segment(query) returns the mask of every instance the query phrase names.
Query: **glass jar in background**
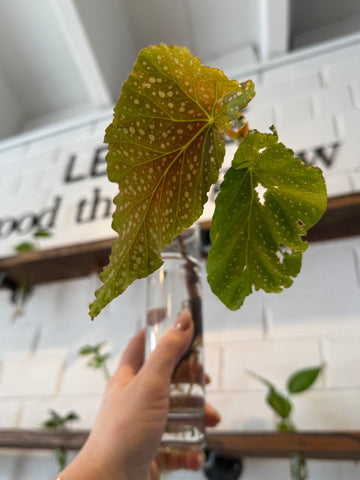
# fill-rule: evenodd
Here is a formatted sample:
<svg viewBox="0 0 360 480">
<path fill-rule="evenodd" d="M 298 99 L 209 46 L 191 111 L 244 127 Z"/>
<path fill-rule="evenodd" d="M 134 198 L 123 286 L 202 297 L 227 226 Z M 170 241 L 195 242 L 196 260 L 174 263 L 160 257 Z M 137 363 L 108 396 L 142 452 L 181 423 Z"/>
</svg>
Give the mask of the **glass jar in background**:
<svg viewBox="0 0 360 480">
<path fill-rule="evenodd" d="M 177 366 L 173 374 L 170 389 L 170 404 L 166 428 L 162 440 L 162 447 L 189 448 L 203 448 L 205 444 L 205 403 L 204 380 L 203 346 L 202 309 L 202 289 L 201 284 L 202 278 L 200 229 L 197 224 L 181 232 L 162 253 L 163 265 L 147 278 L 146 323 L 145 358 L 155 348 L 162 335 L 172 328 L 179 314 L 187 309 L 191 312 L 194 325 L 194 334 L 190 347 Z"/>
</svg>

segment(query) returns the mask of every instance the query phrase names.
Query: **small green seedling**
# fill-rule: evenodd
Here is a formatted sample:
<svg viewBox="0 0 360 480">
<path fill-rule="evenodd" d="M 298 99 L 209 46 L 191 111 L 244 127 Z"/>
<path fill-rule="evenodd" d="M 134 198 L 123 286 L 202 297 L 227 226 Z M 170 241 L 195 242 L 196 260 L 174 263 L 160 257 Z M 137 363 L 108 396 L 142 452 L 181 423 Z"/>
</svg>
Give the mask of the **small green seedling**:
<svg viewBox="0 0 360 480">
<path fill-rule="evenodd" d="M 278 431 L 295 432 L 296 428 L 291 417 L 293 406 L 290 400 L 291 395 L 295 395 L 304 392 L 310 388 L 314 383 L 323 369 L 323 366 L 317 366 L 303 369 L 296 371 L 287 379 L 286 386 L 286 394 L 281 393 L 271 382 L 255 373 L 248 370 L 249 375 L 263 384 L 268 388 L 266 399 L 267 403 L 274 412 L 277 418 L 277 424 L 276 426 Z M 306 480 L 308 476 L 305 457 L 300 453 L 294 453 L 291 458 L 291 480 Z"/>
<path fill-rule="evenodd" d="M 107 365 L 107 361 L 110 356 L 110 353 L 102 353 L 101 350 L 105 344 L 105 341 L 95 345 L 86 345 L 81 348 L 79 352 L 80 356 L 88 356 L 89 358 L 87 364 L 90 368 L 97 369 L 102 369 L 106 380 L 110 379 L 110 374 Z"/>
<path fill-rule="evenodd" d="M 54 410 L 52 409 L 48 412 L 50 413 L 50 417 L 42 423 L 43 428 L 55 430 L 61 432 L 67 430 L 69 423 L 80 419 L 76 412 L 70 411 L 67 415 L 62 416 Z M 65 447 L 57 447 L 54 451 L 57 463 L 60 471 L 66 466 L 67 455 L 67 451 Z"/>
</svg>

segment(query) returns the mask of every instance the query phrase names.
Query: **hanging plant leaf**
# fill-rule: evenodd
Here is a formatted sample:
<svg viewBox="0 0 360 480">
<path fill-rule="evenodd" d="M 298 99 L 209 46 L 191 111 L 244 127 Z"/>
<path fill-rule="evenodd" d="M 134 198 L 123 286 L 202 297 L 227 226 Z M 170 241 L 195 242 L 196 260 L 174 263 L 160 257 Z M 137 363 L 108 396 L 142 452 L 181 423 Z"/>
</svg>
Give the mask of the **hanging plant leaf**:
<svg viewBox="0 0 360 480">
<path fill-rule="evenodd" d="M 303 369 L 298 371 L 291 375 L 287 382 L 287 388 L 290 393 L 294 394 L 303 392 L 311 387 L 318 377 L 323 368 L 324 367 L 315 367 Z"/>
<path fill-rule="evenodd" d="M 267 396 L 266 400 L 269 406 L 283 419 L 288 417 L 292 409 L 292 406 L 289 400 L 280 393 L 274 388 L 270 388 Z"/>
<path fill-rule="evenodd" d="M 15 249 L 18 253 L 31 251 L 36 250 L 36 247 L 33 243 L 29 242 L 23 242 L 15 247 Z"/>
<path fill-rule="evenodd" d="M 273 134 L 265 134 L 253 132 L 247 135 L 235 154 L 232 166 L 226 173 L 218 194 L 210 234 L 212 244 L 208 257 L 208 281 L 214 293 L 232 310 L 240 308 L 246 297 L 254 290 L 262 289 L 267 292 L 280 292 L 292 284 L 301 267 L 302 252 L 308 247 L 301 237 L 320 219 L 326 208 L 326 187 L 320 169 L 310 167 L 294 156 L 293 152 L 280 143 L 275 130 Z"/>
<path fill-rule="evenodd" d="M 231 128 L 233 120 L 238 119 L 240 110 L 245 107 L 254 95 L 254 87 L 251 81 L 240 84 L 236 81 L 231 81 L 219 70 L 206 67 L 185 48 L 176 46 L 169 47 L 162 45 L 149 47 L 141 51 L 131 74 L 125 83 L 116 108 L 113 122 L 106 130 L 105 140 L 109 145 L 107 159 L 109 180 L 119 184 L 119 193 L 114 201 L 116 205 L 112 226 L 119 236 L 113 245 L 109 264 L 104 270 L 100 277 L 104 284 L 96 293 L 96 299 L 90 306 L 90 314 L 93 319 L 106 304 L 125 290 L 136 279 L 145 277 L 161 266 L 160 253 L 184 228 L 188 227 L 200 217 L 211 185 L 216 182 L 225 152 L 222 132 Z"/>
<path fill-rule="evenodd" d="M 33 238 L 48 238 L 52 236 L 52 235 L 49 231 L 43 230 L 40 229 L 35 232 L 33 236 L 35 237 Z"/>
</svg>

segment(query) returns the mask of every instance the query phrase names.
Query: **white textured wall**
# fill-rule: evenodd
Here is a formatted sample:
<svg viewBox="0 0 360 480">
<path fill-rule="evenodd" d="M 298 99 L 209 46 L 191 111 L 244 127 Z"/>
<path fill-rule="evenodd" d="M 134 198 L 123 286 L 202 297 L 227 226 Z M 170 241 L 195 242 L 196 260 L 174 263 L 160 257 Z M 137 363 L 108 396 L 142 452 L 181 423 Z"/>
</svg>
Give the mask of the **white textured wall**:
<svg viewBox="0 0 360 480">
<path fill-rule="evenodd" d="M 304 256 L 302 272 L 291 289 L 279 295 L 253 294 L 238 313 L 227 311 L 205 286 L 204 291 L 206 366 L 213 380 L 206 395 L 222 414 L 221 430 L 273 430 L 274 418 L 264 402 L 265 390 L 243 372 L 247 368 L 271 379 L 281 388 L 287 376 L 296 369 L 325 362 L 327 368 L 313 390 L 295 399 L 295 422 L 300 430 L 360 429 L 360 377 L 358 373 L 360 356 L 360 238 L 354 237 L 336 241 L 311 244 Z M 115 301 L 92 323 L 87 315 L 87 306 L 99 281 L 92 275 L 85 278 L 37 286 L 27 304 L 24 315 L 12 322 L 14 310 L 7 291 L 0 290 L 0 428 L 38 428 L 51 407 L 65 414 L 72 408 L 82 416 L 77 428 L 91 427 L 105 386 L 101 373 L 89 370 L 77 353 L 82 344 L 106 341 L 112 354 L 110 363 L 113 370 L 127 341 L 144 321 L 144 281 L 137 282 L 121 297 Z M 310 149 L 337 141 L 343 142 L 333 166 L 324 172 L 330 195 L 360 191 L 359 127 L 360 123 L 360 49 L 353 47 L 345 51 L 266 72 L 256 77 L 258 97 L 249 113 L 250 122 L 261 130 L 275 122 L 281 139 L 296 150 Z M 87 160 L 85 144 L 100 142 L 104 121 L 71 133 L 23 145 L 1 154 L 0 218 L 6 212 L 21 212 L 20 198 L 30 201 L 35 184 L 39 197 L 47 199 L 56 192 L 55 172 L 62 172 L 66 155 L 77 142 L 82 143 L 84 166 Z M 0 450 L 0 480 L 49 480 L 57 471 L 51 452 L 25 452 Z M 310 479 L 359 479 L 360 467 L 352 462 L 310 461 Z M 289 478 L 288 460 L 246 460 L 243 480 L 266 478 L 280 480 Z M 69 205 L 78 193 L 73 185 L 60 191 Z M 183 472 L 172 477 L 195 479 L 203 476 Z M 76 239 L 76 227 L 68 232 L 68 243 Z M 22 194 L 19 198 L 15 194 L 20 183 Z M 10 248 L 10 239 L 1 251 Z M 98 236 L 89 228 L 86 234 Z"/>
</svg>

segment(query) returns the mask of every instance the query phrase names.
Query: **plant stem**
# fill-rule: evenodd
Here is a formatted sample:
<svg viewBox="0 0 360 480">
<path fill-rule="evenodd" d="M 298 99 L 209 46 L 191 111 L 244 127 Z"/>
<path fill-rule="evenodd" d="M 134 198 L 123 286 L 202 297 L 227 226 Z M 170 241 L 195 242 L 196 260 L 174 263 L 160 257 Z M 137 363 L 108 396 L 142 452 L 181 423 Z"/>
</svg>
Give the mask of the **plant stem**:
<svg viewBox="0 0 360 480">
<path fill-rule="evenodd" d="M 102 369 L 106 380 L 109 380 L 110 379 L 110 375 L 109 371 L 105 362 L 103 362 L 102 365 Z"/>
</svg>

